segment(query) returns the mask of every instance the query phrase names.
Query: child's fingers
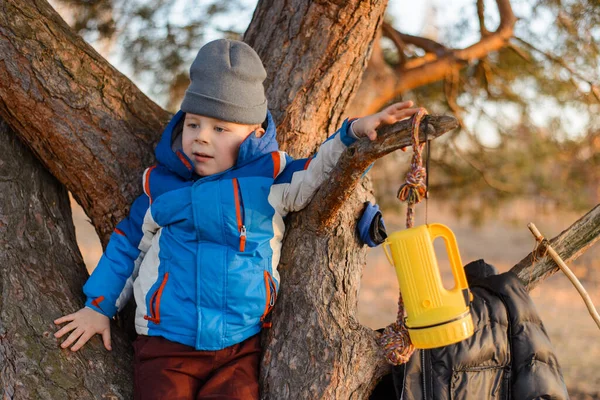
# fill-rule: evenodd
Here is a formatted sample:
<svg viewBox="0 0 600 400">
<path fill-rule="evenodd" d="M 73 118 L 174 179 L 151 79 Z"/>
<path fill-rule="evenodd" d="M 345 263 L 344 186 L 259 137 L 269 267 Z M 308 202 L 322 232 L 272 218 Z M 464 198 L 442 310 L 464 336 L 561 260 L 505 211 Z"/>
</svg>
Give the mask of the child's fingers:
<svg viewBox="0 0 600 400">
<path fill-rule="evenodd" d="M 112 350 L 111 344 L 111 340 L 110 329 L 107 329 L 102 332 L 102 337 L 105 348 L 110 351 L 111 350 Z"/>
<path fill-rule="evenodd" d="M 384 124 L 392 124 L 403 120 L 415 114 L 420 108 L 408 108 L 410 109 L 405 109 L 394 111 L 392 114 L 382 115 L 380 121 Z"/>
<path fill-rule="evenodd" d="M 419 111 L 419 108 L 410 108 L 406 109 L 399 110 L 393 114 L 397 118 L 403 119 L 409 117 L 413 115 Z"/>
<path fill-rule="evenodd" d="M 401 109 L 405 109 L 409 107 L 412 107 L 414 103 L 413 102 L 413 101 L 408 100 L 410 101 L 407 101 L 396 103 L 391 106 L 392 109 L 396 110 Z"/>
<path fill-rule="evenodd" d="M 372 141 L 374 141 L 377 137 L 377 132 L 374 130 L 372 130 L 367 133 L 367 137 Z"/>
<path fill-rule="evenodd" d="M 91 337 L 95 334 L 94 332 L 86 331 L 79 337 L 79 338 L 75 344 L 71 348 L 72 351 L 77 351 L 87 343 Z"/>
<path fill-rule="evenodd" d="M 57 338 L 59 338 L 63 336 L 65 334 L 71 331 L 76 328 L 77 328 L 78 325 L 74 322 L 71 322 L 60 329 L 59 331 L 55 332 L 54 336 Z"/>
<path fill-rule="evenodd" d="M 73 314 L 69 314 L 54 320 L 54 323 L 58 325 L 68 321 L 72 321 L 75 318 L 74 313 Z"/>
<path fill-rule="evenodd" d="M 383 113 L 380 114 L 380 123 L 385 125 L 389 125 L 406 119 L 418 112 L 420 108 L 410 108 L 406 109 L 394 110 L 391 114 Z"/>
<path fill-rule="evenodd" d="M 81 328 L 76 328 L 70 335 L 61 345 L 62 348 L 66 348 L 72 345 L 84 332 L 85 331 Z"/>
</svg>

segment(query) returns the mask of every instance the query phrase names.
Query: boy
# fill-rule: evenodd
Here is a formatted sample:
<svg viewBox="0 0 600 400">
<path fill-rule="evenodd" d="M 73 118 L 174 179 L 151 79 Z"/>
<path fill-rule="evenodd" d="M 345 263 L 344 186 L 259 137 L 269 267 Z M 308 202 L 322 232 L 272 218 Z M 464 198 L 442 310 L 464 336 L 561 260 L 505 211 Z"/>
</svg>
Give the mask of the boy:
<svg viewBox="0 0 600 400">
<path fill-rule="evenodd" d="M 137 308 L 135 322 L 138 337 L 134 343 L 134 391 L 137 399 L 205 398 L 258 399 L 258 380 L 260 349 L 258 334 L 275 302 L 279 285 L 278 265 L 284 229 L 283 217 L 306 206 L 345 148 L 361 135 L 375 139 L 375 129 L 381 124 L 390 124 L 414 114 L 411 102 L 396 104 L 379 113 L 353 121 L 352 128 L 346 120 L 339 131 L 325 142 L 314 159 L 295 160 L 278 150 L 274 123 L 268 110 L 263 85 L 266 72 L 258 55 L 244 42 L 217 39 L 201 48 L 190 70 L 191 81 L 179 111 L 166 128 L 156 150 L 157 165 L 147 169 L 143 176 L 144 194 L 134 201 L 128 217 L 117 225 L 103 256 L 84 287 L 86 306 L 77 312 L 58 319 L 54 323 L 70 322 L 54 335 L 59 338 L 72 331 L 61 347 L 77 351 L 96 333 L 101 334 L 106 348 L 111 349 L 109 319 L 125 304 L 133 288 Z"/>
</svg>

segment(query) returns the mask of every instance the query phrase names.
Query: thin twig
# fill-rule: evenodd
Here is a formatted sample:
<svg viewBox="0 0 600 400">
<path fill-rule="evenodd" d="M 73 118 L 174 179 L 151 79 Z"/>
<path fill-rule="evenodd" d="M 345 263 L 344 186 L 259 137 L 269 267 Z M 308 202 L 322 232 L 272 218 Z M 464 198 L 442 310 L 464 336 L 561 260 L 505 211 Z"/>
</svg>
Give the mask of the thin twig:
<svg viewBox="0 0 600 400">
<path fill-rule="evenodd" d="M 484 5 L 484 1 L 482 0 L 477 0 L 477 11 L 479 22 L 481 36 L 484 37 L 490 34 L 490 33 L 485 26 Z"/>
<path fill-rule="evenodd" d="M 528 227 L 537 241 L 540 243 L 540 246 L 545 247 L 545 251 L 551 256 L 558 266 L 576 288 L 584 301 L 589 312 L 596 324 L 600 329 L 600 316 L 594 306 L 588 294 L 577 278 L 545 238 L 541 234 L 533 223 L 529 223 Z"/>
<path fill-rule="evenodd" d="M 404 65 L 406 61 L 406 57 L 404 51 L 406 48 L 406 44 L 401 38 L 398 31 L 393 28 L 389 23 L 385 22 L 382 25 L 382 35 L 390 39 L 396 47 L 399 60 L 397 65 L 401 66 Z"/>
</svg>

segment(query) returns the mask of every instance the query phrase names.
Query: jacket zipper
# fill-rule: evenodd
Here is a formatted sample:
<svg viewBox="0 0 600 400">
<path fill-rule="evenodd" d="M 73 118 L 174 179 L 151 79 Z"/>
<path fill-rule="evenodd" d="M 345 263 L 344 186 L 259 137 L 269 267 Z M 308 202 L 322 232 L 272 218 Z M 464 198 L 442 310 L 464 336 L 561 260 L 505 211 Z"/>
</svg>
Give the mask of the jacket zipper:
<svg viewBox="0 0 600 400">
<path fill-rule="evenodd" d="M 408 362 L 404 365 L 403 371 L 403 375 L 402 388 L 400 395 L 400 399 L 398 400 L 404 400 L 404 394 L 406 386 L 407 368 L 408 370 L 407 366 Z"/>
<path fill-rule="evenodd" d="M 422 349 L 421 352 L 422 369 L 423 389 L 423 400 L 427 400 L 427 387 L 426 374 L 425 355 L 425 350 Z"/>
<path fill-rule="evenodd" d="M 235 203 L 236 211 L 236 217 L 238 226 L 239 236 L 239 252 L 245 252 L 245 246 L 247 233 L 245 223 L 245 212 L 242 195 L 241 189 L 237 178 L 233 178 L 234 194 Z"/>
<path fill-rule="evenodd" d="M 264 271 L 264 277 L 266 293 L 266 298 L 267 296 L 266 302 L 265 309 L 260 319 L 261 322 L 265 323 L 265 319 L 272 309 L 276 301 L 276 297 L 277 297 L 275 284 L 270 274 L 266 271 Z"/>
<path fill-rule="evenodd" d="M 149 315 L 145 315 L 144 319 L 152 322 L 156 324 L 160 324 L 160 303 L 163 291 L 166 284 L 168 280 L 169 272 L 165 273 L 165 274 L 160 286 L 155 292 L 152 296 L 149 303 L 150 308 L 149 311 Z"/>
</svg>

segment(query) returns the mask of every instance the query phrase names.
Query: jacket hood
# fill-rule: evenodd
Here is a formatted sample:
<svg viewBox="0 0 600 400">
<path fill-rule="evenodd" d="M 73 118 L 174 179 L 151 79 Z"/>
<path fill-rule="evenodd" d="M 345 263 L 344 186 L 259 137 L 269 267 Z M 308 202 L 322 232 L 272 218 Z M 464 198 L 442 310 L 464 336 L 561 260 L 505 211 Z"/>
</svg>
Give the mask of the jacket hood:
<svg viewBox="0 0 600 400">
<path fill-rule="evenodd" d="M 164 130 L 161 138 L 155 150 L 156 158 L 158 162 L 185 179 L 192 179 L 196 174 L 194 173 L 192 160 L 184 154 L 181 144 L 181 131 L 175 128 L 182 122 L 186 114 L 182 111 L 178 111 L 172 118 L 167 126 Z M 271 114 L 268 110 L 266 121 L 267 125 L 264 135 L 258 138 L 253 131 L 242 143 L 240 147 L 237 160 L 234 168 L 242 166 L 264 155 L 278 150 L 278 144 L 276 140 L 276 131 L 274 122 Z"/>
</svg>

